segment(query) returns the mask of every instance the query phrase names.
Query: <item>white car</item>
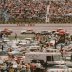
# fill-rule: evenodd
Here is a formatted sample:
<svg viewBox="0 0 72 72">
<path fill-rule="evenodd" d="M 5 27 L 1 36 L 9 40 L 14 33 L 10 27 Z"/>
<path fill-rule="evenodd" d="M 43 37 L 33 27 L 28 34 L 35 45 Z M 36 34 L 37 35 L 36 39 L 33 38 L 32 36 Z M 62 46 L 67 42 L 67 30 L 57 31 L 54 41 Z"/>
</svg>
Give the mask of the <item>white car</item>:
<svg viewBox="0 0 72 72">
<path fill-rule="evenodd" d="M 26 30 L 22 30 L 21 33 L 22 34 L 26 33 Z"/>
<path fill-rule="evenodd" d="M 40 46 L 29 46 L 29 48 L 27 48 L 31 51 L 38 51 L 40 48 Z"/>
<path fill-rule="evenodd" d="M 30 44 L 30 41 L 28 40 L 22 40 L 17 44 L 22 45 L 24 45 L 25 46 Z"/>
<path fill-rule="evenodd" d="M 31 29 L 29 30 L 23 30 L 22 29 L 21 34 L 35 34 L 35 32 Z"/>
</svg>

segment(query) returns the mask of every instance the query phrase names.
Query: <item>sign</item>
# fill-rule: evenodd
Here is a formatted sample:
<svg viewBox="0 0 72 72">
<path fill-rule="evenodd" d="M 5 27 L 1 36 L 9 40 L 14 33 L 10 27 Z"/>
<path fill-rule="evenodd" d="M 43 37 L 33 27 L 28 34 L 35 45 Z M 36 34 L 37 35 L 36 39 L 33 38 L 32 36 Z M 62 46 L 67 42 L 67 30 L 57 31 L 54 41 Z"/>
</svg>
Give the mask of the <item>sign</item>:
<svg viewBox="0 0 72 72">
<path fill-rule="evenodd" d="M 21 27 L 25 26 L 23 27 L 32 27 L 36 25 L 34 24 L 17 24 L 17 26 Z"/>
</svg>

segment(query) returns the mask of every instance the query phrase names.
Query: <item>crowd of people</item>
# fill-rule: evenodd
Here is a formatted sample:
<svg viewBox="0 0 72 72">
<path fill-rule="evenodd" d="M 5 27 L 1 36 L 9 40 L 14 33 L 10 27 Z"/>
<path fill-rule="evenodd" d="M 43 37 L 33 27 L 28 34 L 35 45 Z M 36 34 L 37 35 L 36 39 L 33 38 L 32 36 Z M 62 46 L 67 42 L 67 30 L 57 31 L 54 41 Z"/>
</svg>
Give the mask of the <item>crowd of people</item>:
<svg viewBox="0 0 72 72">
<path fill-rule="evenodd" d="M 4 14 L 2 14 L 6 16 L 4 16 L 5 20 L 24 20 L 28 19 L 29 20 L 35 18 L 33 19 L 38 19 L 44 17 L 45 17 L 46 9 L 46 2 L 37 2 L 29 0 L 8 0 L 7 2 L 3 3 L 0 4 L 1 6 L 0 10 L 1 8 L 2 10 L 0 11 L 4 10 Z M 3 13 L 3 12 L 2 11 L 2 13 Z"/>
<path fill-rule="evenodd" d="M 50 15 L 51 19 L 55 19 L 53 20 L 58 19 L 56 21 L 60 22 L 58 21 L 67 22 L 69 22 L 71 20 L 72 16 L 72 1 L 70 0 L 65 0 L 64 2 L 64 0 L 62 2 L 60 1 L 59 1 L 55 2 L 57 1 L 51 2 L 50 7 L 50 13 L 51 17 Z M 63 20 L 64 20 L 65 21 L 63 21 Z"/>
<path fill-rule="evenodd" d="M 9 56 L 7 60 L 6 59 L 5 57 L 5 61 L 4 59 L 2 64 L 0 64 L 0 72 L 45 72 L 45 68 L 43 67 L 39 61 L 35 63 L 31 62 L 32 63 L 26 63 L 23 61 L 22 61 L 20 57 L 17 57 L 17 58 L 13 56 Z M 0 63 L 2 61 L 1 57 L 0 59 Z"/>
<path fill-rule="evenodd" d="M 15 38 L 16 40 L 12 40 L 8 41 L 8 40 L 6 41 L 2 40 L 2 43 L 0 43 L 0 72 L 46 72 L 46 71 L 47 66 L 48 68 L 47 63 L 42 60 L 36 59 L 30 61 L 32 62 L 26 63 L 26 57 L 25 53 L 28 52 L 26 53 L 31 52 L 38 52 L 45 53 L 50 51 L 47 49 L 58 49 L 57 46 L 57 44 L 62 44 L 59 46 L 61 46 L 59 50 L 57 51 L 62 53 L 61 54 L 63 57 L 63 53 L 64 55 L 66 51 L 62 48 L 65 46 L 66 46 L 70 45 L 70 41 L 71 41 L 69 37 L 71 36 L 62 29 L 58 29 L 58 30 L 46 33 L 42 34 L 44 33 L 41 34 L 39 33 L 34 36 L 34 37 L 35 38 L 33 42 L 33 38 L 30 42 L 30 44 L 29 41 L 29 39 L 27 43 L 28 43 L 27 45 L 22 45 L 22 44 L 20 45 L 19 43 L 21 42 L 19 41 L 16 43 L 15 43 L 17 40 L 17 35 L 15 32 Z M 35 49 L 31 51 L 28 49 L 31 48 L 32 45 L 33 47 L 33 44 L 38 47 L 39 47 L 39 49 L 37 48 L 38 49 L 34 48 L 36 49 L 32 48 Z M 4 35 L 0 35 L 0 39 L 3 39 L 5 38 L 5 35 L 3 36 Z M 55 43 L 54 41 L 56 40 L 57 42 Z M 7 34 L 7 33 L 4 32 L 4 34 Z M 36 40 L 36 44 L 34 44 L 35 42 Z M 52 40 L 53 42 L 53 43 L 51 42 Z M 23 44 L 24 44 L 26 43 L 24 42 Z M 7 30 L 6 28 L 5 30 Z M 56 44 L 56 48 L 55 46 Z M 15 53 L 16 51 L 16 55 Z M 18 53 L 19 51 L 19 55 Z"/>
<path fill-rule="evenodd" d="M 72 1 L 70 0 L 57 1 L 53 1 L 41 0 L 37 1 L 39 0 L 4 0 L 6 1 L 1 0 L 0 3 L 0 19 L 6 22 L 8 21 L 12 21 L 16 22 L 14 21 L 23 22 L 28 22 L 26 21 L 33 22 L 31 21 L 36 22 L 41 21 L 39 22 L 43 21 L 42 22 L 44 21 L 45 23 L 47 10 L 48 5 L 50 5 L 49 10 L 49 16 L 48 16 L 52 22 L 54 18 L 59 18 L 57 19 L 62 18 L 62 16 L 68 19 L 68 17 L 64 16 L 65 14 L 69 14 L 69 13 L 72 14 Z M 72 15 L 70 15 L 69 18 L 71 18 L 70 16 Z M 64 20 L 68 21 L 66 19 Z"/>
</svg>

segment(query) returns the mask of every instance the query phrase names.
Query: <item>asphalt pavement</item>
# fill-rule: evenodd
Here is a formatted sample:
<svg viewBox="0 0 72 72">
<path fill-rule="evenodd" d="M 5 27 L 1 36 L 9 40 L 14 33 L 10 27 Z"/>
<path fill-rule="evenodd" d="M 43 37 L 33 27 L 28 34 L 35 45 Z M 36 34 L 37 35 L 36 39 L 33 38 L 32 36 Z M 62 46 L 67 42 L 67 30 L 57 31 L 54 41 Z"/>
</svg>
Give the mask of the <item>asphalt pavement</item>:
<svg viewBox="0 0 72 72">
<path fill-rule="evenodd" d="M 72 34 L 72 24 L 32 24 L 31 26 L 28 24 L 22 25 L 24 24 L 0 24 L 0 30 L 3 30 L 4 28 L 8 28 L 12 30 L 13 32 L 13 36 L 16 32 L 19 36 L 22 29 L 23 30 L 27 30 L 32 29 L 36 32 L 38 32 L 46 30 L 50 31 L 51 29 L 51 31 L 54 30 L 58 29 L 59 28 L 63 28 L 64 29 L 71 34 Z"/>
</svg>

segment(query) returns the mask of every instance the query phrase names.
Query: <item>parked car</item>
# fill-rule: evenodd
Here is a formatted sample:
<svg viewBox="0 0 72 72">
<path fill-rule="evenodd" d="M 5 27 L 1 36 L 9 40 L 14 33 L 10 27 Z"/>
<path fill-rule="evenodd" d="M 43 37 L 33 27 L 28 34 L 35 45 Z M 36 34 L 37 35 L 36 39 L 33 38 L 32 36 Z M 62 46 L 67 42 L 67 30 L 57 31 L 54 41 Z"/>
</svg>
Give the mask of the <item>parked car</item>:
<svg viewBox="0 0 72 72">
<path fill-rule="evenodd" d="M 52 33 L 50 32 L 52 31 L 48 32 L 50 31 L 41 31 L 40 34 L 45 35 Z"/>
<path fill-rule="evenodd" d="M 31 29 L 27 30 L 23 30 L 22 29 L 21 34 L 35 34 L 35 32 Z"/>
</svg>

